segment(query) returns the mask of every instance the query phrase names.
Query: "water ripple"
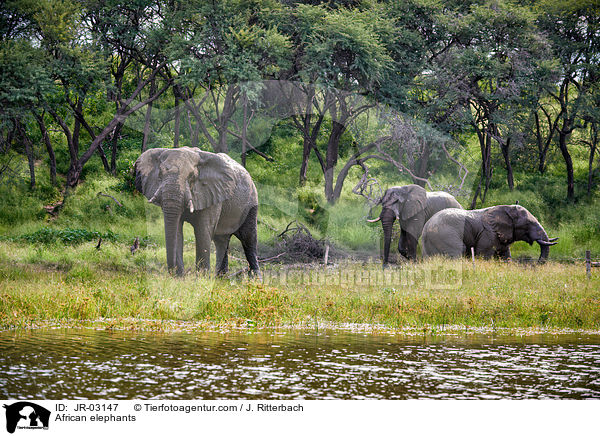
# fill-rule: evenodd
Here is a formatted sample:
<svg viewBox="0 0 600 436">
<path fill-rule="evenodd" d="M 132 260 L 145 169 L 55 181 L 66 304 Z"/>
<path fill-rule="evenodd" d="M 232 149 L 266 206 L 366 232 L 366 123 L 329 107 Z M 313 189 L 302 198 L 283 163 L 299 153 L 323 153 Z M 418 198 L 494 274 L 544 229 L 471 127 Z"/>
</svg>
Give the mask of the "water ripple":
<svg viewBox="0 0 600 436">
<path fill-rule="evenodd" d="M 407 338 L 403 336 L 369 335 L 332 331 L 313 334 L 301 331 L 155 334 L 77 330 L 39 330 L 28 332 L 1 332 L 0 338 L 0 395 L 6 398 L 45 399 L 225 399 L 229 398 L 260 399 L 362 399 L 455 398 L 459 399 L 600 398 L 600 338 L 592 335 L 543 335 L 533 338 L 479 336 L 459 338 Z"/>
</svg>

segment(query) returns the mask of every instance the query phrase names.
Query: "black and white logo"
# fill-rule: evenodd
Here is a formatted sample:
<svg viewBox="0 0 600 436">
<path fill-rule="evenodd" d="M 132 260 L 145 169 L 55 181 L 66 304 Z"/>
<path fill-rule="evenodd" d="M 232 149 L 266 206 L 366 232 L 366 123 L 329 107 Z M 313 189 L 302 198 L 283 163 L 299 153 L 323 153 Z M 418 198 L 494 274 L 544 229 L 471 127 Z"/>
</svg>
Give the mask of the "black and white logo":
<svg viewBox="0 0 600 436">
<path fill-rule="evenodd" d="M 43 407 L 31 402 L 22 401 L 7 405 L 2 405 L 6 410 L 6 428 L 9 433 L 14 433 L 16 429 L 25 429 L 29 430 L 38 429 L 48 429 L 51 412 Z"/>
</svg>

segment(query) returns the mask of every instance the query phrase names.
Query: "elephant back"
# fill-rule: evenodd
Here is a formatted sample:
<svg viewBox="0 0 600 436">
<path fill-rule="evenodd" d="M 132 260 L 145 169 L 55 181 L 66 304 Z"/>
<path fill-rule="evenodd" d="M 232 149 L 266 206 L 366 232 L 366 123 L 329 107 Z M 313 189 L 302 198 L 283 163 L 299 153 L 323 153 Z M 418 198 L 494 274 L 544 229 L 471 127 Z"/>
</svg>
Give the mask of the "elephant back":
<svg viewBox="0 0 600 436">
<path fill-rule="evenodd" d="M 425 215 L 426 221 L 430 220 L 435 214 L 442 210 L 447 209 L 463 209 L 462 205 L 457 201 L 455 197 L 450 194 L 443 191 L 437 191 L 428 193 L 427 200 L 427 205 L 425 211 Z"/>
</svg>

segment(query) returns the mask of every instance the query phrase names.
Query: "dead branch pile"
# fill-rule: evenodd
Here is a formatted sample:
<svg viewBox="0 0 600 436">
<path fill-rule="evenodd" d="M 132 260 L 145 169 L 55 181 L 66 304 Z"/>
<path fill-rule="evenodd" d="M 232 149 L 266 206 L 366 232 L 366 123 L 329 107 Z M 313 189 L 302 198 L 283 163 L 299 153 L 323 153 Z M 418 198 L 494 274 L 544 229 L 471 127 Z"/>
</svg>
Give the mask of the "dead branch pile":
<svg viewBox="0 0 600 436">
<path fill-rule="evenodd" d="M 284 231 L 276 236 L 279 240 L 276 244 L 277 250 L 282 253 L 269 259 L 276 259 L 284 261 L 305 262 L 322 261 L 328 244 L 326 240 L 316 240 L 306 226 L 296 221 L 292 221 L 287 226 Z M 267 262 L 267 259 L 262 260 Z"/>
</svg>

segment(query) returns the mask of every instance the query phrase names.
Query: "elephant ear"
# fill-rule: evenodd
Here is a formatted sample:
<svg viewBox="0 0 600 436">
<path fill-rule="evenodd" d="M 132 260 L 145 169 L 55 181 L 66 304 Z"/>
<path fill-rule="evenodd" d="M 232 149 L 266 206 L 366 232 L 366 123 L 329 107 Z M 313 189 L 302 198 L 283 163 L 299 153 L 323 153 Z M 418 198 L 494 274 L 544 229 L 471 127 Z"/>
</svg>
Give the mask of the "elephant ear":
<svg viewBox="0 0 600 436">
<path fill-rule="evenodd" d="M 483 216 L 483 222 L 496 233 L 497 236 L 502 244 L 509 244 L 515 241 L 514 233 L 516 222 L 518 218 L 518 211 L 515 206 L 502 206 L 489 207 Z"/>
<path fill-rule="evenodd" d="M 161 182 L 159 176 L 161 155 L 167 150 L 165 149 L 157 148 L 145 151 L 136 161 L 134 165 L 135 179 L 135 188 L 154 203 L 160 204 L 160 199 L 156 199 L 156 195 Z"/>
<path fill-rule="evenodd" d="M 402 188 L 405 188 L 405 198 L 403 207 L 401 213 L 402 220 L 405 221 L 413 217 L 425 209 L 427 202 L 427 192 L 423 187 L 416 185 L 408 185 Z"/>
<path fill-rule="evenodd" d="M 201 210 L 229 199 L 233 196 L 237 183 L 238 164 L 226 154 L 220 153 L 213 153 L 197 150 L 198 161 L 196 164 L 198 175 L 190 184 L 191 197 L 195 210 Z"/>
</svg>

